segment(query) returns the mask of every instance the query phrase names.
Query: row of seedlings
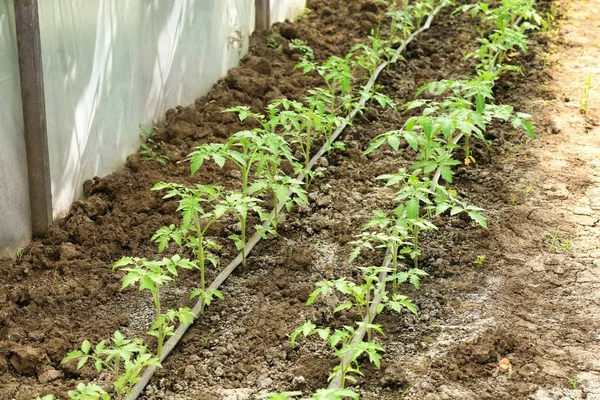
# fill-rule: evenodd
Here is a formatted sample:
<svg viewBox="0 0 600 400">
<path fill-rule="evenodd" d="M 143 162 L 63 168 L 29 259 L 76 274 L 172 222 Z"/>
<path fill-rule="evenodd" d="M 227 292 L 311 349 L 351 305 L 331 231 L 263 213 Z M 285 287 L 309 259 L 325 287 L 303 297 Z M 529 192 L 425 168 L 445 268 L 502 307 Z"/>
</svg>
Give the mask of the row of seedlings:
<svg viewBox="0 0 600 400">
<path fill-rule="evenodd" d="M 433 7 L 433 0 L 429 0 L 400 11 L 395 9 L 395 3 L 388 3 L 392 34 L 389 40 L 381 40 L 379 30 L 370 38 L 371 46 L 357 44 L 345 58 L 333 56 L 321 64 L 315 62 L 312 50 L 304 41 L 293 40 L 290 46 L 303 54 L 298 66 L 305 74 L 315 71 L 323 78 L 325 88 L 310 89 L 303 102 L 280 99 L 266 107 L 266 114 L 256 113 L 246 106 L 233 107 L 223 111 L 236 113 L 241 122 L 252 117 L 260 127 L 235 133 L 225 144 L 210 143 L 196 148 L 189 156 L 192 174 L 197 173 L 206 160 L 213 160 L 220 168 L 229 162 L 240 170 L 240 190 L 228 190 L 220 186 L 199 184 L 192 187 L 159 181 L 151 190 L 167 191 L 164 198 L 177 198 L 182 224 L 161 227 L 151 238 L 157 244 L 159 252 L 163 252 L 173 243 L 194 257 L 185 259 L 178 254 L 158 260 L 125 256 L 115 263 L 113 268 L 125 272 L 122 289 L 135 285 L 139 291 L 147 291 L 154 305 L 156 317 L 147 334 L 156 338 L 156 353 L 152 352 L 141 338 L 128 339 L 117 330 L 109 341 L 102 341 L 94 346 L 87 340 L 64 358 L 63 363 L 76 361 L 78 370 L 91 363 L 97 372 L 108 371 L 112 377 L 113 392 L 117 400 L 126 398 L 146 367 L 162 367 L 164 341 L 174 334 L 176 325 L 190 325 L 197 316 L 189 307 L 165 310 L 161 306 L 161 288 L 174 282 L 180 269 L 198 270 L 199 286 L 190 293 L 190 299 L 199 298 L 200 313 L 216 299 L 223 299 L 222 292 L 207 287 L 205 273 L 207 266 L 217 268 L 220 263 L 214 252 L 221 247 L 208 236 L 210 228 L 230 213 L 239 221 L 240 232 L 229 236 L 241 253 L 242 265 L 246 264 L 246 247 L 250 220 L 257 219 L 262 223 L 254 225 L 254 231 L 262 237 L 276 233 L 280 210 L 284 208 L 289 211 L 294 204 L 302 205 L 308 202 L 305 188 L 317 174 L 309 166 L 315 146 L 322 143 L 327 152 L 344 148 L 343 143 L 334 142 L 333 134 L 344 122 L 343 115 L 355 110 L 362 111 L 366 102 L 374 100 L 381 106 L 393 106 L 391 99 L 377 91 L 375 85 L 367 85 L 359 90 L 355 90 L 356 76 L 372 75 L 382 59 L 394 60 L 398 44 L 404 42 Z M 75 390 L 69 391 L 69 398 L 86 400 L 111 399 L 109 393 L 94 383 L 79 383 Z M 270 215 L 263 205 L 265 197 L 272 201 L 273 211 Z M 48 395 L 35 400 L 53 400 L 54 396 Z M 303 156 L 300 161 L 294 155 L 299 152 Z"/>
<path fill-rule="evenodd" d="M 535 136 L 530 115 L 514 111 L 513 106 L 493 104 L 493 87 L 504 72 L 522 72 L 520 67 L 509 63 L 509 55 L 519 50 L 525 54 L 530 43 L 526 33 L 541 26 L 543 21 L 536 11 L 532 0 L 504 0 L 494 9 L 487 3 L 459 6 L 456 12 L 471 12 L 474 18 L 481 13 L 484 20 L 494 32 L 477 40 L 482 46 L 466 56 L 477 60 L 477 77 L 465 80 L 445 80 L 428 83 L 420 88 L 415 97 L 426 91 L 435 97 L 451 93 L 440 100 L 420 99 L 409 102 L 402 107 L 406 110 L 422 108 L 422 115 L 409 118 L 401 129 L 385 133 L 375 138 L 365 153 L 373 152 L 385 143 L 397 151 L 403 139 L 416 152 L 418 161 L 396 173 L 378 176 L 389 187 L 397 187 L 396 198 L 397 204 L 391 213 L 381 210 L 373 210 L 373 218 L 363 226 L 363 231 L 354 243 L 356 247 L 349 257 L 351 262 L 364 249 L 384 248 L 387 252 L 383 267 L 359 267 L 363 274 L 360 285 L 342 278 L 332 281 L 321 281 L 306 303 L 310 306 L 318 296 L 326 296 L 335 290 L 346 299 L 333 310 L 333 314 L 346 310 L 353 310 L 357 315 L 356 327 L 318 327 L 309 320 L 289 335 L 293 348 L 299 335 L 307 337 L 315 335 L 326 341 L 339 361 L 329 376 L 330 386 L 326 389 L 319 389 L 315 398 L 332 399 L 347 398 L 359 399 L 359 394 L 347 387 L 347 382 L 356 383 L 355 375 L 360 375 L 360 361 L 365 357 L 379 369 L 383 347 L 373 340 L 373 333 L 385 334 L 381 327 L 373 322 L 376 315 L 388 308 L 397 311 L 406 309 L 417 315 L 416 306 L 405 296 L 398 294 L 398 285 L 408 282 L 418 288 L 421 277 L 427 274 L 419 268 L 419 234 L 424 231 L 437 229 L 431 217 L 447 214 L 452 216 L 464 212 L 481 227 L 487 228 L 482 209 L 465 203 L 456 197 L 456 192 L 441 184 L 440 179 L 451 184 L 455 165 L 468 165 L 475 162 L 471 152 L 470 138 L 479 139 L 487 145 L 491 144 L 485 137 L 486 128 L 495 119 L 510 122 L 515 129 L 522 127 L 532 140 Z M 299 392 L 267 393 L 266 398 L 277 400 L 297 399 L 303 394 Z M 461 143 L 465 159 L 461 162 L 452 156 Z"/>
</svg>

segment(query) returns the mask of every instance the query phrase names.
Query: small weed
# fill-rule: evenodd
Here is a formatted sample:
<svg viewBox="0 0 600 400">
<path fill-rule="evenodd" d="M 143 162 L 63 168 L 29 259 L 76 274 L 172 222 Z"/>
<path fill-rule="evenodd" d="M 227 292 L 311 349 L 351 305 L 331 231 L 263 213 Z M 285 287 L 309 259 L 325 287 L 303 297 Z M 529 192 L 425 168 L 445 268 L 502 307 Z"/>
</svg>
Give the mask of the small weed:
<svg viewBox="0 0 600 400">
<path fill-rule="evenodd" d="M 511 196 L 511 203 L 514 209 L 518 203 L 525 201 L 525 200 L 531 193 L 534 187 L 534 183 L 531 183 L 521 190 L 515 186 L 510 185 L 509 187 L 513 193 Z"/>
<path fill-rule="evenodd" d="M 279 42 L 278 40 L 279 34 L 277 31 L 273 31 L 271 35 L 269 37 L 267 41 L 267 46 L 268 48 L 272 48 L 280 51 L 284 48 L 283 47 Z"/>
<path fill-rule="evenodd" d="M 568 381 L 574 391 L 575 390 L 577 389 L 577 381 L 575 379 L 568 376 L 563 377 Z"/>
<path fill-rule="evenodd" d="M 20 262 L 24 254 L 25 249 L 21 248 L 18 248 L 15 254 L 15 258 L 17 262 Z"/>
<path fill-rule="evenodd" d="M 587 77 L 581 88 L 581 96 L 579 104 L 579 109 L 581 114 L 586 115 L 589 103 L 589 97 L 590 91 L 592 87 L 592 75 L 589 71 Z"/>
<path fill-rule="evenodd" d="M 481 255 L 477 256 L 475 263 L 478 265 L 483 265 L 484 262 L 486 258 L 486 255 Z"/>
<path fill-rule="evenodd" d="M 572 248 L 572 241 L 568 239 L 561 237 L 559 227 L 557 227 L 554 233 L 545 232 L 545 234 L 551 238 L 551 241 L 549 249 L 557 252 L 562 250 L 565 251 L 570 251 Z"/>
<path fill-rule="evenodd" d="M 302 9 L 302 10 L 297 17 L 296 16 L 295 22 L 298 22 L 308 18 L 308 17 L 312 11 L 310 8 L 306 7 Z"/>
<path fill-rule="evenodd" d="M 142 140 L 141 149 L 139 153 L 141 160 L 148 161 L 153 160 L 163 165 L 166 165 L 170 158 L 165 155 L 159 154 L 159 152 L 164 142 L 158 142 L 154 141 L 156 122 L 152 129 L 145 128 L 144 126 L 140 124 L 140 137 Z"/>
</svg>

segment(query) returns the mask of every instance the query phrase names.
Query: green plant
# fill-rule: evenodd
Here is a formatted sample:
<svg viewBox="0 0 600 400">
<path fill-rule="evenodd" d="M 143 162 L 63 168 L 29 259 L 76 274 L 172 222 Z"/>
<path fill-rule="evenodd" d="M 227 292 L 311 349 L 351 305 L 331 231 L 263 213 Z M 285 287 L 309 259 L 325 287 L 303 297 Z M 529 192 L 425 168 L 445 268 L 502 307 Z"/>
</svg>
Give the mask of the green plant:
<svg viewBox="0 0 600 400">
<path fill-rule="evenodd" d="M 261 115 L 249 113 L 248 109 L 238 107 L 226 110 L 236 112 L 242 121 L 251 115 L 263 124 L 263 129 L 239 132 L 234 135 L 224 144 L 211 143 L 198 147 L 190 154 L 192 174 L 195 174 L 206 160 L 212 159 L 221 169 L 228 160 L 240 170 L 242 181 L 241 192 L 238 196 L 234 193 L 226 196 L 223 203 L 229 206 L 237 215 L 241 225 L 241 235 L 234 234 L 229 237 L 234 240 L 237 249 L 242 251 L 242 258 L 244 266 L 246 262 L 245 254 L 247 217 L 249 211 L 255 212 L 262 221 L 267 220 L 269 217 L 259 204 L 260 200 L 249 195 L 256 187 L 251 190 L 254 180 L 267 173 L 271 175 L 271 183 L 277 181 L 277 177 L 284 174 L 279 174 L 281 159 L 286 159 L 292 163 L 295 162 L 288 144 L 282 137 L 272 132 L 276 128 Z M 284 181 L 290 190 L 301 192 L 296 181 Z M 273 232 L 273 228 L 257 226 L 257 232 L 264 236 L 267 232 Z M 279 189 L 274 186 L 268 186 L 275 188 L 274 192 Z M 275 192 L 274 198 L 278 196 Z"/>
<path fill-rule="evenodd" d="M 281 170 L 281 163 L 284 159 L 297 171 L 301 168 L 292 154 L 292 149 L 284 139 L 275 133 L 282 120 L 279 110 L 281 102 L 277 101 L 267 106 L 268 116 L 253 112 L 247 107 L 240 106 L 229 108 L 224 112 L 235 112 L 243 123 L 247 118 L 252 118 L 260 124 L 263 129 L 254 132 L 254 134 L 247 136 L 249 140 L 257 143 L 257 151 L 262 157 L 261 162 L 257 162 L 255 170 L 255 179 L 248 189 L 248 193 L 256 196 L 266 191 L 271 192 L 274 214 L 272 222 L 273 229 L 276 230 L 279 217 L 278 202 L 289 211 L 293 204 L 303 205 L 308 203 L 306 193 L 302 187 L 303 183 L 299 180 L 288 176 Z"/>
<path fill-rule="evenodd" d="M 352 88 L 353 77 L 352 72 L 355 66 L 355 62 L 353 61 L 352 54 L 349 54 L 343 58 L 336 56 L 331 56 L 324 63 L 320 64 L 310 60 L 306 59 L 301 60 L 299 64 L 294 68 L 301 68 L 304 74 L 315 71 L 322 77 L 327 87 L 329 93 L 334 94 L 339 90 L 341 96 L 347 94 Z"/>
<path fill-rule="evenodd" d="M 568 376 L 563 377 L 566 379 L 574 391 L 575 390 L 577 389 L 577 381 L 573 378 L 571 378 Z"/>
<path fill-rule="evenodd" d="M 592 87 L 592 74 L 590 70 L 585 81 L 581 88 L 581 97 L 579 103 L 579 109 L 581 113 L 585 115 L 587 112 L 589 101 L 589 97 L 590 91 Z"/>
<path fill-rule="evenodd" d="M 127 339 L 117 330 L 111 339 L 112 346 L 108 347 L 105 341 L 99 342 L 92 351 L 91 343 L 86 340 L 81 344 L 81 348 L 68 353 L 61 363 L 66 363 L 72 360 L 78 360 L 77 369 L 82 368 L 88 361 L 92 362 L 97 372 L 108 370 L 113 377 L 113 383 L 116 394 L 119 400 L 128 395 L 131 387 L 139 381 L 141 372 L 144 367 L 151 365 L 160 367 L 159 358 L 147 352 L 146 347 L 141 339 Z M 68 392 L 71 398 L 84 400 L 91 399 L 109 399 L 108 395 L 95 385 L 87 385 L 79 384 L 76 391 Z"/>
<path fill-rule="evenodd" d="M 481 255 L 477 256 L 475 263 L 478 265 L 483 265 L 484 262 L 486 258 L 486 255 Z"/>
<path fill-rule="evenodd" d="M 452 158 L 451 154 L 459 135 L 464 138 L 465 164 L 475 163 L 471 153 L 470 138 L 475 137 L 487 144 L 484 133 L 488 124 L 495 119 L 510 121 L 515 129 L 522 127 L 531 138 L 535 138 L 534 125 L 529 121 L 530 115 L 514 111 L 511 106 L 486 104 L 487 101 L 493 99 L 492 94 L 493 81 L 489 80 L 484 74 L 480 74 L 476 79 L 458 81 L 444 80 L 423 85 L 416 94 L 419 95 L 427 89 L 431 94 L 439 96 L 450 90 L 450 95 L 439 101 L 421 99 L 412 101 L 403 106 L 408 110 L 423 107 L 422 115 L 409 118 L 402 129 L 389 132 L 376 137 L 366 151 L 367 155 L 386 142 L 393 148 L 398 149 L 403 138 L 412 149 L 418 152 L 419 160 L 412 168 L 422 168 L 427 173 L 439 168 L 443 178 L 450 183 L 453 175 L 451 167 L 460 163 Z"/>
<path fill-rule="evenodd" d="M 77 400 L 110 400 L 109 394 L 104 391 L 101 387 L 92 383 L 87 384 L 79 383 L 76 388 L 76 390 L 72 390 L 68 392 L 69 398 Z"/>
<path fill-rule="evenodd" d="M 313 147 L 316 141 L 320 138 L 320 134 L 324 131 L 324 124 L 331 126 L 337 125 L 342 120 L 338 117 L 331 117 L 326 111 L 326 103 L 315 96 L 312 96 L 308 106 L 296 101 L 292 101 L 286 100 L 279 103 L 282 108 L 280 115 L 283 129 L 283 136 L 293 145 L 299 147 L 303 157 L 303 167 L 302 171 L 306 177 L 307 186 L 308 186 L 315 175 L 309 167 Z M 324 96 L 326 92 L 321 92 Z"/>
<path fill-rule="evenodd" d="M 467 5 L 459 6 L 456 11 L 471 12 L 473 18 L 482 12 L 485 22 L 496 27 L 489 36 L 477 39 L 481 45 L 479 49 L 466 56 L 479 59 L 478 69 L 487 71 L 496 79 L 505 71 L 521 72 L 520 67 L 503 63 L 509 59 L 513 52 L 518 49 L 526 54 L 530 42 L 526 35 L 527 31 L 543 26 L 543 20 L 534 7 L 534 0 L 503 0 L 498 7 L 491 7 L 488 3 L 482 2 Z M 520 20 L 526 21 L 518 24 Z"/>
<path fill-rule="evenodd" d="M 207 238 L 207 232 L 221 217 L 232 210 L 231 206 L 224 200 L 225 194 L 223 188 L 210 185 L 197 185 L 192 189 L 179 184 L 159 182 L 154 186 L 152 190 L 168 190 L 164 198 L 179 197 L 179 206 L 176 210 L 182 214 L 182 224 L 178 226 L 173 225 L 161 227 L 151 238 L 158 243 L 160 252 L 165 250 L 171 240 L 178 245 L 190 248 L 193 252 L 197 261 L 189 264 L 189 267 L 198 269 L 200 273 L 200 287 L 192 292 L 192 298 L 198 297 L 202 300 L 200 312 L 204 312 L 204 306 L 209 305 L 214 297 L 222 298 L 222 294 L 217 290 L 206 290 L 205 270 L 207 260 L 215 267 L 219 266 L 219 261 L 211 251 L 221 249 L 218 244 Z"/>
<path fill-rule="evenodd" d="M 405 42 L 410 35 L 414 32 L 415 27 L 413 17 L 409 9 L 403 8 L 399 10 L 395 9 L 390 5 L 386 14 L 391 20 L 389 38 L 389 46 L 395 47 Z"/>
<path fill-rule="evenodd" d="M 15 256 L 16 262 L 20 262 L 23 257 L 25 250 L 26 249 L 20 248 L 16 250 Z"/>
<path fill-rule="evenodd" d="M 282 51 L 283 47 L 279 42 L 278 40 L 279 36 L 279 33 L 275 30 L 273 30 L 267 41 L 267 48 L 271 48 Z"/>
<path fill-rule="evenodd" d="M 411 254 L 414 242 L 409 241 L 408 225 L 404 208 L 398 206 L 390 217 L 385 211 L 379 210 L 373 211 L 374 216 L 368 223 L 363 226 L 363 233 L 358 235 L 358 239 L 349 243 L 357 245 L 349 257 L 352 262 L 360 253 L 365 248 L 371 249 L 379 247 L 385 248 L 390 255 L 392 268 L 392 277 L 393 293 L 396 294 L 397 286 L 398 285 L 409 280 L 418 289 L 420 277 L 428 275 L 423 271 L 415 268 L 411 269 L 406 272 L 398 273 L 398 258 L 404 254 Z"/>
<path fill-rule="evenodd" d="M 166 165 L 169 160 L 167 156 L 159 153 L 160 150 L 163 144 L 162 142 L 156 142 L 154 139 L 155 133 L 155 127 L 148 129 L 140 124 L 140 136 L 142 140 L 140 155 L 141 160 L 153 160 L 159 163 L 159 164 Z"/>
<path fill-rule="evenodd" d="M 348 389 L 340 388 L 335 388 L 331 389 L 318 389 L 313 395 L 310 399 L 315 400 L 341 400 L 345 398 L 350 398 L 356 400 L 360 398 L 358 394 L 352 390 Z"/>
<path fill-rule="evenodd" d="M 20 334 L 16 332 L 8 332 L 7 334 L 7 338 L 9 341 L 13 339 L 12 338 L 16 336 L 17 337 L 23 338 L 23 335 Z"/>
<path fill-rule="evenodd" d="M 280 211 L 280 206 L 289 212 L 294 204 L 300 205 L 304 205 L 308 204 L 308 199 L 305 191 L 302 187 L 304 183 L 298 179 L 292 178 L 286 175 L 281 175 L 279 170 L 267 170 L 264 178 L 256 180 L 250 188 L 250 194 L 257 194 L 267 190 L 271 192 L 273 207 L 273 217 L 271 222 L 274 230 L 277 230 Z"/>
<path fill-rule="evenodd" d="M 376 343 L 362 341 L 354 344 L 353 339 L 356 332 L 355 328 L 348 326 L 338 329 L 332 331 L 329 327 L 324 329 L 316 327 L 311 321 L 308 321 L 290 334 L 291 345 L 295 348 L 295 342 L 298 335 L 301 334 L 308 337 L 316 334 L 329 345 L 340 361 L 340 364 L 336 366 L 330 375 L 329 379 L 332 379 L 339 372 L 341 375 L 341 387 L 345 388 L 346 381 L 357 382 L 352 374 L 362 375 L 358 361 L 358 358 L 363 354 L 367 354 L 370 361 L 378 367 L 380 366 L 381 354 L 383 347 Z M 368 329 L 377 331 L 383 335 L 383 332 L 379 326 L 374 324 L 367 324 Z M 345 362 L 346 354 L 350 354 L 351 358 L 351 362 Z"/>
<path fill-rule="evenodd" d="M 173 324 L 178 320 L 180 324 L 190 324 L 196 316 L 192 312 L 190 308 L 181 308 L 178 310 L 169 310 L 165 313 L 161 313 L 160 288 L 172 280 L 171 276 L 177 276 L 177 267 L 188 269 L 194 268 L 194 263 L 186 259 L 181 259 L 179 255 L 175 255 L 169 259 L 165 258 L 159 261 L 151 261 L 141 258 L 124 257 L 115 263 L 113 269 L 119 269 L 127 273 L 123 279 L 122 289 L 126 288 L 132 285 L 138 284 L 138 291 L 147 290 L 151 292 L 156 314 L 156 318 L 149 331 L 148 334 L 157 338 L 157 355 L 158 359 L 162 359 L 162 351 L 165 338 L 173 335 L 175 329 Z"/>
<path fill-rule="evenodd" d="M 307 18 L 312 11 L 310 8 L 306 7 L 304 7 L 295 19 L 296 23 L 297 22 L 301 21 Z"/>
<path fill-rule="evenodd" d="M 412 250 L 408 253 L 414 261 L 414 268 L 418 269 L 418 259 L 421 253 L 419 246 L 419 235 L 422 231 L 438 229 L 429 219 L 433 215 L 440 215 L 448 211 L 452 216 L 465 211 L 470 218 L 481 226 L 487 228 L 485 217 L 481 213 L 482 209 L 477 207 L 465 204 L 456 198 L 454 192 L 427 178 L 422 178 L 420 168 L 409 173 L 404 169 L 400 169 L 397 173 L 382 175 L 376 178 L 387 181 L 385 186 L 400 186 L 395 199 L 400 205 L 395 209 L 394 214 L 401 219 L 401 223 L 412 238 Z"/>
<path fill-rule="evenodd" d="M 310 61 L 315 59 L 313 49 L 309 46 L 308 46 L 307 42 L 296 38 L 295 38 L 290 41 L 290 42 L 289 46 L 291 51 L 292 50 L 297 50 L 302 54 L 305 59 L 309 60 Z"/>
<path fill-rule="evenodd" d="M 572 248 L 572 244 L 571 240 L 564 238 L 560 236 L 560 227 L 557 227 L 554 233 L 545 232 L 546 235 L 550 237 L 551 241 L 549 249 L 553 251 L 559 251 L 561 250 L 566 251 L 570 251 Z"/>
<path fill-rule="evenodd" d="M 242 258 L 242 265 L 246 265 L 246 252 L 245 248 L 247 243 L 246 234 L 247 219 L 250 212 L 256 213 L 259 217 L 261 221 L 269 220 L 269 216 L 259 204 L 261 200 L 255 197 L 249 196 L 245 196 L 241 193 L 234 192 L 226 196 L 223 202 L 225 205 L 233 211 L 240 224 L 240 234 L 231 234 L 228 238 L 234 241 L 236 248 L 241 252 Z M 274 229 L 269 226 L 259 225 L 255 225 L 256 233 L 265 238 L 268 233 L 274 233 Z"/>
<path fill-rule="evenodd" d="M 372 331 L 384 334 L 380 326 L 370 322 L 375 318 L 373 313 L 380 314 L 386 307 L 399 312 L 405 308 L 416 315 L 417 311 L 413 303 L 405 296 L 394 294 L 390 297 L 385 289 L 385 282 L 380 280 L 380 274 L 384 271 L 389 273 L 389 269 L 381 267 L 360 268 L 363 272 L 362 279 L 363 283 L 359 285 L 341 278 L 336 280 L 318 282 L 315 289 L 307 301 L 308 305 L 313 304 L 319 296 L 328 296 L 333 289 L 349 298 L 337 306 L 333 311 L 335 313 L 347 310 L 355 310 L 360 319 L 356 324 L 359 328 L 365 328 L 367 335 L 367 341 L 354 341 L 357 330 L 351 326 L 334 329 L 329 327 L 319 328 L 309 320 L 290 334 L 291 345 L 295 348 L 297 336 L 301 334 L 306 337 L 317 335 L 328 344 L 340 361 L 330 374 L 330 380 L 339 374 L 341 378 L 341 388 L 343 389 L 347 380 L 355 382 L 354 375 L 362 375 L 358 359 L 362 354 L 366 354 L 371 362 L 379 369 L 381 354 L 384 350 L 382 346 L 374 342 L 372 338 Z M 375 310 L 374 301 L 377 293 L 381 296 L 381 301 Z"/>
<path fill-rule="evenodd" d="M 520 199 L 524 201 L 530 194 L 534 187 L 534 183 L 531 183 L 523 188 L 521 192 L 516 186 L 509 186 L 509 187 L 513 192 L 511 196 L 511 203 L 513 207 L 516 207 L 517 203 Z"/>
</svg>

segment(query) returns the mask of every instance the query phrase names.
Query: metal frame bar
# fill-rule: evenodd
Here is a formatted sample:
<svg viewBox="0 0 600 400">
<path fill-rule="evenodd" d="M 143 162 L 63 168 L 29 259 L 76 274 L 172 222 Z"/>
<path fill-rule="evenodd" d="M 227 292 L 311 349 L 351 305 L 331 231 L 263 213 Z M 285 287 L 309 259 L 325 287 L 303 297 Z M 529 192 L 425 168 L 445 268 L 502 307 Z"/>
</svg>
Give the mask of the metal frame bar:
<svg viewBox="0 0 600 400">
<path fill-rule="evenodd" d="M 23 115 L 27 160 L 29 192 L 31 215 L 31 226 L 33 236 L 40 236 L 45 234 L 52 223 L 52 200 L 49 160 L 45 102 L 39 19 L 37 0 L 15 0 L 15 19 L 20 77 Z"/>
<path fill-rule="evenodd" d="M 270 0 L 255 0 L 255 30 L 266 30 L 270 28 Z"/>
</svg>

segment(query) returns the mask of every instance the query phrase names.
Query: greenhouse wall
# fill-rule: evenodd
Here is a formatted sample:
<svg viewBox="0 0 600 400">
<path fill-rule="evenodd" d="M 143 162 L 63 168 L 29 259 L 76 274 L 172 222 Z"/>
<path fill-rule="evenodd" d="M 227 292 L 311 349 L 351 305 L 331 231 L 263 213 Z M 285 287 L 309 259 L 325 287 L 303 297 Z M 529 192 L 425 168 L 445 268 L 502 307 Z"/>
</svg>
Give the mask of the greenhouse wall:
<svg viewBox="0 0 600 400">
<path fill-rule="evenodd" d="M 45 0 L 39 2 L 39 8 L 53 203 L 53 216 L 57 218 L 65 214 L 73 201 L 82 196 L 82 185 L 85 180 L 111 173 L 123 165 L 127 156 L 138 150 L 140 125 L 150 127 L 155 120 L 161 121 L 166 110 L 180 104 L 191 104 L 194 99 L 207 93 L 215 82 L 240 60 L 247 51 L 250 35 L 254 29 L 254 0 L 182 0 L 172 1 L 150 0 L 100 0 L 92 2 L 84 0 Z M 0 127 L 0 256 L 6 256 L 30 240 L 30 221 L 26 164 L 14 22 L 13 0 L 0 0 Z M 306 0 L 271 0 L 272 22 L 293 18 L 303 9 Z"/>
<path fill-rule="evenodd" d="M 28 181 L 21 100 L 14 17 L 13 0 L 0 0 L 0 257 L 14 254 L 14 250 L 27 244 L 31 237 Z"/>
</svg>

